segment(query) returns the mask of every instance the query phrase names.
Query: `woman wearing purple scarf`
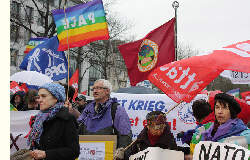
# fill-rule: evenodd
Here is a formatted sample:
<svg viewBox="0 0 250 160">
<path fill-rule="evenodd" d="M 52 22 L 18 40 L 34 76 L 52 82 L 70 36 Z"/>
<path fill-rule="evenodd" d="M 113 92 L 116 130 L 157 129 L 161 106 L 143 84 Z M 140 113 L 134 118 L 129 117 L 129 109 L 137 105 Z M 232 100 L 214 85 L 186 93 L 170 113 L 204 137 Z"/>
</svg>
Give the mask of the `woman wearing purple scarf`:
<svg viewBox="0 0 250 160">
<path fill-rule="evenodd" d="M 80 149 L 79 145 L 79 141 L 77 129 L 78 125 L 76 120 L 73 115 L 69 114 L 68 110 L 64 107 L 65 95 L 65 91 L 64 87 L 58 84 L 52 83 L 48 83 L 39 88 L 38 96 L 39 96 L 38 101 L 40 105 L 40 112 L 36 115 L 35 120 L 32 126 L 32 129 L 28 137 L 28 144 L 32 150 L 31 155 L 35 160 L 41 159 L 50 160 L 75 160 L 79 155 Z"/>
<path fill-rule="evenodd" d="M 236 100 L 235 101 L 234 97 L 224 93 L 220 93 L 215 95 L 215 104 L 214 108 L 215 116 L 215 122 L 206 131 L 202 133 L 202 141 L 224 142 L 237 144 L 249 149 L 250 139 L 250 131 L 247 126 L 243 123 L 243 121 L 237 118 L 237 114 L 241 112 L 241 110 L 240 106 Z"/>
</svg>

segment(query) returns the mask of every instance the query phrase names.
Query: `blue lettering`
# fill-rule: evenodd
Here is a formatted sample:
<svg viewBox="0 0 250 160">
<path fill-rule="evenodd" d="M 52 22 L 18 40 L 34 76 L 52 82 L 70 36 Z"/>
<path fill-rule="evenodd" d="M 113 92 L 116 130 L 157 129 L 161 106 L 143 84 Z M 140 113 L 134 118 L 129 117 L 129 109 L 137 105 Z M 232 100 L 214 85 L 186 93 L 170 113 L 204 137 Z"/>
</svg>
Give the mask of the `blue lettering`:
<svg viewBox="0 0 250 160">
<path fill-rule="evenodd" d="M 122 107 L 125 107 L 125 102 L 126 104 L 127 100 L 122 100 Z"/>
<path fill-rule="evenodd" d="M 155 105 L 155 111 L 161 111 L 165 108 L 164 103 L 163 101 L 158 101 Z M 158 106 L 159 104 L 159 108 Z"/>
<path fill-rule="evenodd" d="M 148 102 L 147 100 L 146 103 L 144 105 L 144 110 L 146 110 Z"/>
<path fill-rule="evenodd" d="M 131 102 L 130 102 L 128 110 L 130 110 L 132 108 L 134 111 L 135 109 L 135 104 L 138 100 L 133 101 L 132 99 Z"/>
<path fill-rule="evenodd" d="M 150 100 L 149 105 L 147 110 L 149 111 L 153 111 L 154 109 L 154 105 L 155 101 L 151 101 Z"/>
<path fill-rule="evenodd" d="M 142 110 L 143 104 L 144 106 L 144 101 L 140 100 L 139 100 L 136 110 Z"/>
</svg>

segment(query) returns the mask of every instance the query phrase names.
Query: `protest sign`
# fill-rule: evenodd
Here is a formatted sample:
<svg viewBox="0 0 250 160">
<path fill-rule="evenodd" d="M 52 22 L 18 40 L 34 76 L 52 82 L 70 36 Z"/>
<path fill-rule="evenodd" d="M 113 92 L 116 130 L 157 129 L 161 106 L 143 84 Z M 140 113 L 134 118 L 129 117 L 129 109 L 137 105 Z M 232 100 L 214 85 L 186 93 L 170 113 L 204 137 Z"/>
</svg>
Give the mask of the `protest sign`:
<svg viewBox="0 0 250 160">
<path fill-rule="evenodd" d="M 104 160 L 113 159 L 113 156 L 115 152 L 117 142 L 117 138 L 116 135 L 80 135 L 79 138 L 80 150 L 80 154 L 78 158 L 78 160 Z"/>
<path fill-rule="evenodd" d="M 129 160 L 183 160 L 184 158 L 184 153 L 180 151 L 171 150 L 165 149 L 163 149 L 159 147 L 148 147 L 148 148 L 133 155 L 129 157 Z"/>
<path fill-rule="evenodd" d="M 195 147 L 193 158 L 193 159 L 198 160 L 216 160 L 214 159 L 221 160 L 248 160 L 249 156 L 250 156 L 250 152 L 249 150 L 245 148 L 234 144 L 228 143 L 223 143 L 207 141 L 200 141 Z"/>
</svg>

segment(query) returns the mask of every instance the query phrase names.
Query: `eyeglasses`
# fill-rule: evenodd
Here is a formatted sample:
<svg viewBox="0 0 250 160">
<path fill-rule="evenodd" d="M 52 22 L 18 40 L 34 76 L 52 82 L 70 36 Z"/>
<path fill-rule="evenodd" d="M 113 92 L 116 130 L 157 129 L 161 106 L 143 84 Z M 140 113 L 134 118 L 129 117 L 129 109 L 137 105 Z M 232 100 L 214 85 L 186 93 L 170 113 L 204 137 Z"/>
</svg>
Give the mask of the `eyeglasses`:
<svg viewBox="0 0 250 160">
<path fill-rule="evenodd" d="M 97 87 L 99 86 L 91 88 L 91 92 L 92 91 L 96 90 L 94 89 L 98 90 L 105 89 L 109 89 L 105 87 Z"/>
</svg>

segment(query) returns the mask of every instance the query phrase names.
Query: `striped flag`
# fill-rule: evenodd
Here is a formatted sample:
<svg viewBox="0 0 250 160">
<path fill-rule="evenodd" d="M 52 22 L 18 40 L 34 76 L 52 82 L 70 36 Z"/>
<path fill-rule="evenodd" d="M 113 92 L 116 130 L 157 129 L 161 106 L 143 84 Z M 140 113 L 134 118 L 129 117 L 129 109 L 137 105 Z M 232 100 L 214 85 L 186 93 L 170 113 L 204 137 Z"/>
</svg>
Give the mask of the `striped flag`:
<svg viewBox="0 0 250 160">
<path fill-rule="evenodd" d="M 30 38 L 30 39 L 27 45 L 26 44 L 26 48 L 24 52 L 25 54 L 26 52 L 26 54 L 30 52 L 28 51 L 30 51 L 38 45 L 42 43 L 47 40 L 49 39 L 47 38 L 42 37 L 38 37 L 36 38 Z"/>
<path fill-rule="evenodd" d="M 107 24 L 104 10 L 102 0 L 93 0 L 93 1 L 68 8 L 64 9 L 66 10 L 60 9 L 52 10 L 53 15 L 54 19 L 57 29 L 57 35 L 59 40 L 59 44 L 58 51 L 63 51 L 67 49 L 69 44 L 69 48 L 71 48 L 83 46 L 91 42 L 98 40 L 105 40 L 109 39 L 108 24 Z M 66 13 L 66 18 L 64 17 Z"/>
<path fill-rule="evenodd" d="M 226 93 L 231 95 L 237 98 L 239 98 L 240 93 L 240 89 L 238 88 L 236 89 L 234 89 L 227 92 Z"/>
</svg>

